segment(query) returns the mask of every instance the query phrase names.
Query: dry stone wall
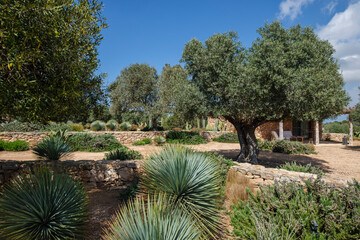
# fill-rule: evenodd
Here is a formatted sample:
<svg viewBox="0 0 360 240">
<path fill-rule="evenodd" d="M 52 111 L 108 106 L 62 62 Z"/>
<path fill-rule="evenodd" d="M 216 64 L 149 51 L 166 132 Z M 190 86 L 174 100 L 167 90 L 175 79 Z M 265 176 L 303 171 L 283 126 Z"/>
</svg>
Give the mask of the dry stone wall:
<svg viewBox="0 0 360 240">
<path fill-rule="evenodd" d="M 158 136 L 162 136 L 165 137 L 168 131 L 149 131 L 145 132 L 141 131 L 97 131 L 99 132 L 93 131 L 88 131 L 86 132 L 67 132 L 67 135 L 78 134 L 88 134 L 97 135 L 108 134 L 112 135 L 123 144 L 131 144 L 137 141 L 147 138 L 153 139 Z M 23 140 L 29 142 L 30 149 L 35 146 L 45 137 L 50 134 L 47 132 L 0 132 L 0 140 L 11 141 L 19 140 Z M 217 137 L 225 132 L 210 132 L 205 131 L 200 133 L 207 141 L 211 141 L 212 138 Z"/>
<path fill-rule="evenodd" d="M 140 169 L 140 161 L 136 160 L 123 161 L 115 160 L 108 160 L 94 161 L 90 160 L 72 161 L 58 161 L 55 166 L 56 170 L 75 176 L 75 178 L 80 179 L 85 185 L 87 189 L 92 189 L 97 188 L 109 190 L 121 189 L 125 189 L 133 184 L 137 180 Z M 53 167 L 52 163 L 44 161 L 6 161 L 2 160 L 0 163 L 0 186 L 2 186 L 18 175 L 31 172 L 35 169 L 44 166 Z"/>
<path fill-rule="evenodd" d="M 317 179 L 318 176 L 315 174 L 306 173 L 290 171 L 282 169 L 270 168 L 266 168 L 260 165 L 254 165 L 247 163 L 236 163 L 236 165 L 231 167 L 232 170 L 240 173 L 245 175 L 246 177 L 250 179 L 250 182 L 257 186 L 264 185 L 272 184 L 276 181 L 295 181 L 300 183 L 304 183 L 307 180 L 313 179 Z M 336 178 L 332 178 L 327 176 L 323 176 L 323 180 L 328 183 L 338 187 L 345 186 L 349 183 L 345 180 Z"/>
</svg>

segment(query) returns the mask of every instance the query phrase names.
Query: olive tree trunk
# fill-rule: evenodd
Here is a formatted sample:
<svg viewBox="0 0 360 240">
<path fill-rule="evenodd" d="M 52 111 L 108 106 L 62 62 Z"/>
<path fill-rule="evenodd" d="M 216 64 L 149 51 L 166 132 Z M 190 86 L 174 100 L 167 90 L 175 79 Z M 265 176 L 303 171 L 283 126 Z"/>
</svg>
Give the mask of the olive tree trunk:
<svg viewBox="0 0 360 240">
<path fill-rule="evenodd" d="M 254 164 L 258 164 L 258 158 L 259 150 L 257 140 L 255 134 L 255 126 L 238 124 L 234 124 L 238 136 L 241 149 L 240 153 L 237 158 L 238 163 L 239 162 L 246 162 Z"/>
</svg>

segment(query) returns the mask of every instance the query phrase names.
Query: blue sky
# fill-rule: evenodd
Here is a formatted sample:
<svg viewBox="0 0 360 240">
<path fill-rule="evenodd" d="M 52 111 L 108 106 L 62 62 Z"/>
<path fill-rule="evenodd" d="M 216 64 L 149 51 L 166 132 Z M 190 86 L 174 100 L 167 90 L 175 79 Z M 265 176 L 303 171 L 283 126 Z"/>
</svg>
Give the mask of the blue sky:
<svg viewBox="0 0 360 240">
<path fill-rule="evenodd" d="M 106 85 L 114 81 L 122 69 L 133 63 L 147 63 L 156 68 L 159 74 L 166 63 L 173 65 L 179 63 L 185 43 L 193 38 L 203 41 L 215 33 L 222 33 L 230 30 L 238 32 L 240 39 L 244 46 L 249 47 L 258 36 L 256 30 L 268 21 L 280 20 L 286 28 L 300 23 L 303 27 L 312 25 L 321 38 L 329 40 L 334 46 L 337 51 L 336 56 L 339 60 L 346 84 L 345 88 L 353 99 L 351 106 L 359 101 L 360 71 L 360 0 L 231 0 L 214 1 L 196 0 L 169 1 L 111 0 L 103 0 L 104 4 L 103 14 L 107 19 L 109 27 L 102 32 L 104 38 L 99 48 L 100 65 L 98 73 L 107 73 Z"/>
</svg>

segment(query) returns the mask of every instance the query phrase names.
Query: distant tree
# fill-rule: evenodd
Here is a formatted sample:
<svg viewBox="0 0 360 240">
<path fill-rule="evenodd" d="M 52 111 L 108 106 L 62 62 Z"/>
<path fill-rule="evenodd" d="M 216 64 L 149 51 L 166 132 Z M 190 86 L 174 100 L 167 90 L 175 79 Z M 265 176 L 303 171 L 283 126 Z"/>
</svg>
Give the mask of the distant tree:
<svg viewBox="0 0 360 240">
<path fill-rule="evenodd" d="M 355 120 L 356 124 L 360 125 L 360 102 L 356 104 L 355 109 L 350 115 L 350 117 L 354 122 Z M 360 93 L 359 95 L 359 100 L 360 98 Z M 359 89 L 360 91 L 360 86 Z"/>
<path fill-rule="evenodd" d="M 348 102 L 349 98 L 343 88 L 344 82 L 342 76 L 339 72 L 339 66 L 333 55 L 335 51 L 329 42 L 320 40 L 312 28 L 296 26 L 286 30 L 279 22 L 273 22 L 257 30 L 260 36 L 247 51 L 241 44 L 235 32 L 213 35 L 203 43 L 198 40 L 194 39 L 187 43 L 184 49 L 182 61 L 186 63 L 185 68 L 192 77 L 192 82 L 196 84 L 203 96 L 210 115 L 215 116 L 222 116 L 235 126 L 241 147 L 238 161 L 257 163 L 258 147 L 254 129 L 266 122 L 279 120 L 288 117 L 293 117 L 300 120 L 322 120 L 334 114 L 341 112 Z"/>
<path fill-rule="evenodd" d="M 111 105 L 110 110 L 113 115 L 120 115 L 124 113 L 131 113 L 148 116 L 156 129 L 156 124 L 157 120 L 161 114 L 158 103 L 158 77 L 156 69 L 146 64 L 140 64 L 136 63 L 122 70 L 120 75 L 117 78 L 115 82 L 110 85 L 109 89 L 110 93 Z"/>
<path fill-rule="evenodd" d="M 65 121 L 70 118 L 86 119 L 89 114 L 89 110 L 93 109 L 102 104 L 104 93 L 102 86 L 103 75 L 96 75 L 95 71 L 98 66 L 97 49 L 102 38 L 100 31 L 107 26 L 101 14 L 102 3 L 97 0 L 3 0 L 0 4 L 0 101 L 0 115 L 27 121 Z"/>
<path fill-rule="evenodd" d="M 194 84 L 190 82 L 189 77 L 185 69 L 179 65 L 171 66 L 167 64 L 163 68 L 159 84 L 159 103 L 161 107 L 163 113 L 168 113 L 172 115 L 176 115 L 177 117 L 182 118 L 184 122 L 194 120 L 194 118 L 199 117 L 206 115 L 206 107 L 204 104 L 201 94 L 199 90 Z"/>
</svg>

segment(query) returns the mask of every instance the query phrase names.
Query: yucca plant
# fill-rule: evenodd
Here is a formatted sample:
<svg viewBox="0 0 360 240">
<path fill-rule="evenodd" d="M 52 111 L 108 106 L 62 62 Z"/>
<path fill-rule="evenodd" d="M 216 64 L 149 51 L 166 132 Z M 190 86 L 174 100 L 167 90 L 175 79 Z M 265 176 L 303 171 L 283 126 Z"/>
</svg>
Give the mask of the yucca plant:
<svg viewBox="0 0 360 240">
<path fill-rule="evenodd" d="M 97 120 L 92 123 L 91 124 L 91 130 L 94 131 L 104 131 L 105 129 L 105 123 L 103 121 Z"/>
<path fill-rule="evenodd" d="M 22 176 L 14 179 L 14 181 L 4 187 L 3 191 L 0 196 L 0 239 L 42 240 L 69 239 L 83 239 L 87 220 L 87 213 L 88 199 L 86 191 L 81 183 L 75 180 L 70 175 L 53 173 L 45 168 L 37 170 L 32 174 Z"/>
<path fill-rule="evenodd" d="M 59 138 L 65 142 L 67 142 L 68 138 L 67 134 L 66 136 L 67 130 L 65 129 L 60 129 L 56 131 L 51 131 L 50 136 L 51 137 L 55 137 Z"/>
<path fill-rule="evenodd" d="M 151 194 L 162 192 L 172 197 L 183 206 L 185 211 L 195 219 L 197 223 L 201 228 L 206 238 L 214 238 L 219 229 L 220 220 L 218 210 L 220 195 L 220 188 L 221 182 L 219 164 L 213 159 L 201 153 L 195 152 L 188 148 L 176 145 L 174 146 L 169 146 L 159 153 L 152 155 L 149 159 L 145 161 L 143 169 L 144 170 L 143 183 L 144 188 Z"/>
<path fill-rule="evenodd" d="M 116 120 L 110 120 L 106 123 L 106 127 L 110 130 L 112 131 L 116 130 L 116 129 L 118 125 L 118 124 Z"/>
<path fill-rule="evenodd" d="M 196 223 L 191 217 L 183 212 L 182 208 L 178 207 L 174 200 L 161 194 L 143 198 L 138 198 L 126 205 L 124 205 L 116 215 L 112 222 L 109 223 L 109 228 L 105 232 L 103 239 L 106 240 L 141 240 L 145 239 L 168 240 L 195 240 L 200 239 L 201 231 L 197 228 Z"/>
<path fill-rule="evenodd" d="M 33 153 L 39 157 L 40 159 L 47 160 L 59 160 L 64 157 L 68 155 L 69 155 L 70 149 L 70 148 L 69 144 L 60 137 L 58 136 L 52 136 L 52 135 L 46 138 L 33 149 Z"/>
</svg>

